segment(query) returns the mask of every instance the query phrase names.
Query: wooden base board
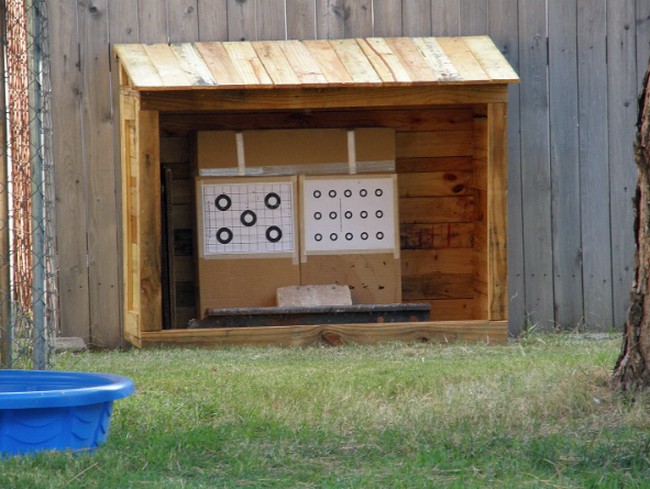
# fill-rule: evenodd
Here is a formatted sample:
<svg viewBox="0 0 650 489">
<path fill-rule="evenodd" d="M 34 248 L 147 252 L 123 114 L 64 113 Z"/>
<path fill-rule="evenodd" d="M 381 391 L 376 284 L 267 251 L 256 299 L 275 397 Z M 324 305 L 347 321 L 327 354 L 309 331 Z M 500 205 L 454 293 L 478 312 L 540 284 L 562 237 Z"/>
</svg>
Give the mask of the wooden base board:
<svg viewBox="0 0 650 489">
<path fill-rule="evenodd" d="M 228 345 L 240 345 L 244 344 L 263 346 L 271 345 L 292 346 L 302 346 L 321 343 L 336 345 L 351 343 L 369 344 L 396 341 L 445 342 L 457 341 L 480 342 L 491 344 L 506 344 L 508 340 L 508 321 L 480 321 L 450 321 L 407 323 L 315 325 L 287 326 L 273 326 L 234 328 L 188 329 L 166 330 L 151 332 L 144 332 L 139 340 L 133 344 L 139 347 L 149 347 L 166 345 L 183 346 L 218 347 Z"/>
</svg>

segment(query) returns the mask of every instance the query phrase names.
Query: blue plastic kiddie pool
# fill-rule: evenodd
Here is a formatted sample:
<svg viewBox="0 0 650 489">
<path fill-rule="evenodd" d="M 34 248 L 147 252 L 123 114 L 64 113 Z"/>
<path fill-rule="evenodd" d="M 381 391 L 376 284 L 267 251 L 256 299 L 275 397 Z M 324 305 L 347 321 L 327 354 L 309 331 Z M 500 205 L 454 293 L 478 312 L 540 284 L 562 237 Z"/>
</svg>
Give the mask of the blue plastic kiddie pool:
<svg viewBox="0 0 650 489">
<path fill-rule="evenodd" d="M 95 449 L 107 440 L 113 401 L 129 396 L 136 391 L 131 379 L 111 374 L 50 371 L 0 370 L 0 456 L 26 454 L 46 450 L 69 451 L 87 451 Z"/>
</svg>

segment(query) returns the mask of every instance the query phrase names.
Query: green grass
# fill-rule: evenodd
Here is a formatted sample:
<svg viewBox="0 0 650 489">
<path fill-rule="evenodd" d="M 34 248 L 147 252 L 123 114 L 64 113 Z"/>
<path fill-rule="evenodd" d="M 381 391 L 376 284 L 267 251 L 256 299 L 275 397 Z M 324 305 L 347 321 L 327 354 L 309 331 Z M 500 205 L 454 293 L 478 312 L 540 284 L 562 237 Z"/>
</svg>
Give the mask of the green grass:
<svg viewBox="0 0 650 489">
<path fill-rule="evenodd" d="M 578 341 L 572 336 L 533 336 L 519 343 L 503 346 L 405 344 L 288 349 L 276 348 L 232 348 L 216 350 L 171 349 L 68 355 L 57 357 L 57 369 L 113 372 L 133 378 L 138 393 L 116 403 L 108 443 L 92 455 L 49 453 L 4 460 L 0 468 L 0 487 L 39 488 L 437 488 L 513 487 L 586 488 L 650 487 L 650 396 L 627 404 L 606 386 L 620 346 L 620 338 L 598 341 Z"/>
</svg>

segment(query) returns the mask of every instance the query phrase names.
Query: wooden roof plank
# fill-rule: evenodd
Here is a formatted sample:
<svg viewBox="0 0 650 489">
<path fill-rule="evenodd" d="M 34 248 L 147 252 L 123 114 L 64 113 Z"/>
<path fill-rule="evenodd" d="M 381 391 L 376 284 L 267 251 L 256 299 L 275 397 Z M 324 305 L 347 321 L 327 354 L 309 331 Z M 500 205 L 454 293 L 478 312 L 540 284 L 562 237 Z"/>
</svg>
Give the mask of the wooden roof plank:
<svg viewBox="0 0 650 489">
<path fill-rule="evenodd" d="M 441 81 L 448 82 L 460 81 L 461 77 L 452 62 L 441 47 L 435 38 L 414 38 L 413 42 L 419 49 L 427 62 L 433 71 Z"/>
<path fill-rule="evenodd" d="M 335 51 L 331 47 L 329 41 L 325 40 L 307 40 L 302 42 L 317 62 L 323 74 L 326 78 L 328 83 L 333 86 L 351 84 L 355 82 L 352 77 L 348 72 Z"/>
<path fill-rule="evenodd" d="M 327 79 L 317 61 L 302 41 L 294 40 L 288 41 L 280 42 L 279 45 L 296 75 L 301 83 L 307 85 L 320 85 L 327 84 Z"/>
<path fill-rule="evenodd" d="M 409 75 L 413 82 L 439 81 L 438 77 L 422 54 L 419 48 L 408 38 L 389 38 L 386 41 L 400 61 Z"/>
<path fill-rule="evenodd" d="M 171 49 L 178 58 L 180 65 L 192 82 L 194 86 L 214 86 L 216 82 L 204 61 L 198 53 L 193 44 L 185 43 L 181 44 L 172 44 Z"/>
<path fill-rule="evenodd" d="M 218 86 L 231 87 L 244 86 L 245 84 L 236 66 L 224 48 L 223 43 L 213 42 L 200 42 L 195 44 L 198 51 L 204 60 L 206 65 L 211 72 Z"/>
<path fill-rule="evenodd" d="M 152 44 L 143 46 L 160 76 L 164 86 L 168 88 L 175 87 L 193 87 L 192 81 L 181 67 L 177 58 L 170 46 L 166 44 Z"/>
<path fill-rule="evenodd" d="M 273 85 L 273 81 L 266 71 L 262 62 L 255 51 L 250 42 L 224 42 L 223 44 L 226 51 L 235 65 L 242 79 L 247 87 L 268 87 Z"/>
<path fill-rule="evenodd" d="M 270 77 L 274 85 L 279 86 L 296 86 L 300 85 L 300 81 L 285 56 L 284 53 L 279 46 L 279 42 L 263 41 L 253 42 L 251 44 L 257 55 L 264 66 L 267 73 Z"/>
<path fill-rule="evenodd" d="M 514 70 L 488 36 L 473 36 L 464 38 L 465 43 L 492 81 L 514 81 L 519 79 Z"/>
<path fill-rule="evenodd" d="M 438 43 L 449 58 L 451 59 L 463 82 L 468 82 L 481 83 L 490 82 L 490 78 L 467 45 L 462 37 L 444 37 L 442 38 L 437 38 Z"/>
<path fill-rule="evenodd" d="M 330 45 L 336 53 L 341 62 L 356 84 L 378 84 L 382 81 L 370 62 L 361 49 L 356 39 L 343 39 L 341 40 L 329 40 Z"/>
<path fill-rule="evenodd" d="M 128 75 L 133 85 L 137 87 L 163 87 L 164 84 L 159 74 L 142 44 L 123 44 L 114 46 L 115 52 L 119 59 L 121 65 Z"/>
<path fill-rule="evenodd" d="M 376 71 L 384 82 L 390 82 L 409 83 L 412 81 L 408 73 L 384 38 L 369 38 L 358 40 L 359 45 L 371 63 Z"/>
</svg>

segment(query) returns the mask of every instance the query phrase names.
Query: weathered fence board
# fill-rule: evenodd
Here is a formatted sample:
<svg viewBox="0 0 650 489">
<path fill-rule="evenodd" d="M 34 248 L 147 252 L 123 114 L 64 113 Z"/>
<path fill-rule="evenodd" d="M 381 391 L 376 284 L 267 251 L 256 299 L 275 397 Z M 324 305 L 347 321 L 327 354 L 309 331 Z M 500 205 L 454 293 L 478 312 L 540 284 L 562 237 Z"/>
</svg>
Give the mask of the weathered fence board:
<svg viewBox="0 0 650 489">
<path fill-rule="evenodd" d="M 577 55 L 577 33 L 576 0 L 568 0 L 561 2 L 550 2 L 549 7 L 549 75 L 550 107 L 550 146 L 552 189 L 554 294 L 555 298 L 555 320 L 563 324 L 579 326 L 583 319 L 582 254 L 580 208 L 580 176 L 579 165 L 569 163 L 579 161 L 578 112 L 578 69 L 575 62 Z"/>
<path fill-rule="evenodd" d="M 86 217 L 87 196 L 84 161 L 81 155 L 82 138 L 81 133 L 82 120 L 79 108 L 82 95 L 82 86 L 78 45 L 79 41 L 76 36 L 70 36 L 77 31 L 77 4 L 72 2 L 58 2 L 49 7 L 50 36 L 57 42 L 51 42 L 51 64 L 60 68 L 52 71 L 52 83 L 55 95 L 52 99 L 52 117 L 55 127 L 53 134 L 53 152 L 58 163 L 55 173 L 56 220 L 60 230 L 63 222 L 74 223 L 74 230 L 58 231 L 57 236 L 59 273 L 60 330 L 63 335 L 84 337 L 88 341 L 90 333 L 90 303 L 87 254 L 87 241 L 88 225 Z M 118 325 L 111 325 L 112 330 Z"/>
<path fill-rule="evenodd" d="M 626 318 L 631 276 L 631 271 L 635 248 L 635 240 L 632 226 L 619 225 L 616 223 L 629 223 L 633 221 L 633 207 L 630 203 L 635 191 L 634 186 L 636 167 L 628 163 L 633 160 L 634 126 L 636 122 L 637 109 L 636 98 L 637 94 L 636 51 L 636 42 L 634 30 L 635 18 L 635 0 L 621 0 L 608 3 L 607 47 L 608 55 L 608 105 L 610 208 L 611 216 L 613 316 L 614 325 L 623 325 Z"/>
<path fill-rule="evenodd" d="M 236 0 L 105 0 L 81 1 L 55 0 L 48 2 L 52 57 L 59 259 L 61 331 L 109 345 L 120 335 L 117 241 L 118 237 L 116 186 L 120 182 L 114 109 L 116 74 L 111 68 L 107 43 L 130 42 L 148 43 L 204 40 L 328 39 L 373 36 L 444 36 L 464 34 L 489 34 L 521 76 L 521 86 L 509 89 L 509 248 L 510 330 L 520 333 L 527 319 L 543 327 L 573 328 L 582 323 L 591 330 L 622 326 L 631 280 L 632 242 L 631 198 L 636 170 L 631 159 L 637 92 L 650 55 L 650 4 L 645 0 L 571 0 L 547 2 L 532 0 Z"/>
<path fill-rule="evenodd" d="M 612 309 L 611 255 L 609 208 L 608 142 L 607 113 L 606 14 L 607 9 L 606 0 L 578 0 L 577 6 L 578 42 L 578 99 L 579 115 L 582 245 L 584 297 L 584 318 L 587 323 L 601 330 L 610 329 L 613 320 Z"/>
<path fill-rule="evenodd" d="M 521 178 L 523 235 L 524 261 L 526 309 L 532 321 L 546 327 L 553 318 L 553 283 L 551 217 L 551 188 L 549 146 L 549 117 L 548 112 L 549 100 L 546 71 L 547 60 L 546 39 L 546 13 L 543 3 L 533 0 L 525 0 L 519 4 L 525 14 L 519 16 L 519 54 L 519 73 L 522 81 L 520 86 L 521 128 Z"/>
</svg>

